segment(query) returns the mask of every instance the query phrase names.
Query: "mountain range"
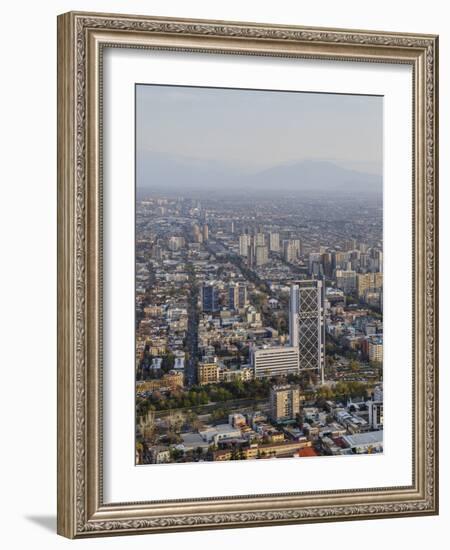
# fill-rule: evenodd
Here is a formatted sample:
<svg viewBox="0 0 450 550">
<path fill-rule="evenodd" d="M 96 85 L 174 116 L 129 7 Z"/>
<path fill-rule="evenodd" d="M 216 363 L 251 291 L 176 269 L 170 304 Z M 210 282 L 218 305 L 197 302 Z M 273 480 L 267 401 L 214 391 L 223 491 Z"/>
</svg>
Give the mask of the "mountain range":
<svg viewBox="0 0 450 550">
<path fill-rule="evenodd" d="M 334 162 L 321 160 L 308 160 L 279 164 L 259 171 L 249 172 L 228 164 L 200 159 L 195 159 L 161 153 L 146 152 L 138 155 L 137 170 L 137 183 L 138 191 L 151 191 L 177 193 L 187 190 L 192 192 L 225 193 L 252 193 L 257 192 L 272 193 L 276 192 L 293 193 L 311 192 L 332 193 L 373 193 L 378 194 L 382 193 L 382 176 L 349 169 Z"/>
</svg>

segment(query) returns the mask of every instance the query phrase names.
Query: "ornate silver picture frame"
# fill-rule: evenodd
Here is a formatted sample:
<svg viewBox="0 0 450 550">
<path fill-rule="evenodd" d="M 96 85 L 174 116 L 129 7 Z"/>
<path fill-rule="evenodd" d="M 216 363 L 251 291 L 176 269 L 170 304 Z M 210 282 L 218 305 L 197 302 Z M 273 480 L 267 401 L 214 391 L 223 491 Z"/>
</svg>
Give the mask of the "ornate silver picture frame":
<svg viewBox="0 0 450 550">
<path fill-rule="evenodd" d="M 438 257 L 438 40 L 438 36 L 230 22 L 71 12 L 58 17 L 58 533 L 69 538 L 206 529 L 211 529 L 438 514 L 438 331 Z M 260 494 L 230 497 L 154 500 L 150 491 L 144 502 L 105 502 L 103 467 L 103 301 L 103 190 L 102 121 L 103 55 L 106 48 L 133 48 L 157 50 L 269 57 L 353 61 L 363 63 L 387 63 L 408 65 L 412 68 L 413 90 L 412 118 L 413 134 L 411 199 L 413 204 L 412 234 L 413 238 L 413 355 L 412 485 L 296 493 L 292 492 L 268 493 L 262 483 Z"/>
</svg>

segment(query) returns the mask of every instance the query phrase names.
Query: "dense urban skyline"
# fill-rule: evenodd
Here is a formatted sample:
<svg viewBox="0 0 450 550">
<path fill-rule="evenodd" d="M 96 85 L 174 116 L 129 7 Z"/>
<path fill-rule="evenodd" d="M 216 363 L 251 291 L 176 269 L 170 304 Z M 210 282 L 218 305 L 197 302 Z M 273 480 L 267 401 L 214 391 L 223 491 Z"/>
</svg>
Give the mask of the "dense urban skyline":
<svg viewBox="0 0 450 550">
<path fill-rule="evenodd" d="M 282 168 L 266 168 L 281 152 L 272 152 L 276 146 L 288 156 L 291 134 L 278 135 L 278 144 L 273 140 L 274 124 L 293 129 L 280 114 L 292 112 L 295 94 L 271 95 L 263 101 L 256 92 L 243 92 L 223 102 L 233 91 L 158 87 L 157 94 L 141 96 L 137 88 L 136 308 L 136 464 L 309 457 L 383 452 L 383 214 L 380 176 L 357 171 L 326 161 L 303 161 L 301 155 Z M 344 147 L 355 147 L 354 164 L 373 157 L 381 175 L 381 152 L 382 98 L 343 96 L 332 98 L 302 93 L 303 116 L 319 117 L 324 125 L 329 111 L 348 118 L 340 144 L 333 149 L 343 158 Z M 238 148 L 254 134 L 252 145 L 260 154 L 233 175 L 207 156 L 228 144 L 235 162 Z M 147 150 L 150 110 L 158 111 L 151 125 L 155 141 L 168 149 L 164 163 Z M 264 103 L 268 113 L 262 124 L 271 129 L 270 139 L 247 125 Z M 187 162 L 173 166 L 176 155 L 190 154 L 190 148 L 205 155 L 194 167 Z M 204 141 L 206 126 L 219 128 L 210 148 Z M 311 140 L 317 157 L 329 154 L 326 143 Z M 236 127 L 236 116 L 243 130 L 232 144 L 227 125 Z M 376 146 L 371 150 L 366 139 L 368 127 L 373 129 Z M 365 119 L 368 125 L 356 145 L 354 134 Z M 221 102 L 222 116 L 212 121 L 213 112 Z M 142 155 L 150 172 L 142 172 Z M 370 115 L 378 120 L 370 127 Z M 260 172 L 249 174 L 258 164 Z M 176 137 L 175 126 L 183 128 Z"/>
</svg>

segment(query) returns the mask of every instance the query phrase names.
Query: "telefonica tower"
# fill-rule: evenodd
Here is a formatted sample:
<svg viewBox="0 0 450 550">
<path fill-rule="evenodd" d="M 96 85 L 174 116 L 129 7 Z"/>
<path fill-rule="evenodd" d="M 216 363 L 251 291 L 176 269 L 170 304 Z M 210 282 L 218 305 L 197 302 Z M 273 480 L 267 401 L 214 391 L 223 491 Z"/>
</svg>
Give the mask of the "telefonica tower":
<svg viewBox="0 0 450 550">
<path fill-rule="evenodd" d="M 308 369 L 315 370 L 320 377 L 322 384 L 324 380 L 325 346 L 324 297 L 324 284 L 322 280 L 301 280 L 292 284 L 290 292 L 289 325 L 290 345 L 299 349 L 299 363 L 300 371 Z"/>
</svg>

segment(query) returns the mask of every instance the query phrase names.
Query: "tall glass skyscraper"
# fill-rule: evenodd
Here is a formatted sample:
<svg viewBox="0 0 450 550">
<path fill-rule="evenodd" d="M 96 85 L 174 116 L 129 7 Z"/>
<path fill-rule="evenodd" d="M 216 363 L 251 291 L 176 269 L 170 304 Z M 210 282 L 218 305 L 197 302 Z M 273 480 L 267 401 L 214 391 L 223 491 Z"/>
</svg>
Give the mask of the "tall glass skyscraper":
<svg viewBox="0 0 450 550">
<path fill-rule="evenodd" d="M 290 345 L 298 347 L 300 371 L 309 369 L 314 370 L 318 373 L 323 384 L 324 378 L 325 354 L 325 331 L 324 308 L 324 284 L 322 280 L 306 280 L 298 281 L 292 284 L 290 292 L 289 325 Z"/>
<path fill-rule="evenodd" d="M 202 285 L 202 292 L 201 296 L 202 300 L 202 310 L 205 312 L 215 312 L 219 310 L 218 304 L 218 300 L 217 289 L 212 285 Z"/>
</svg>

